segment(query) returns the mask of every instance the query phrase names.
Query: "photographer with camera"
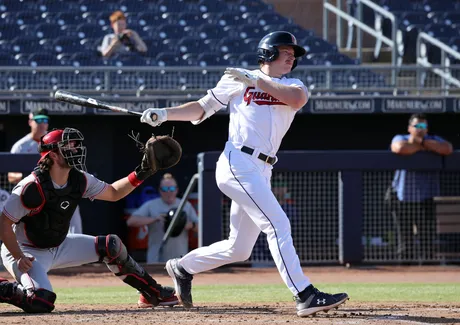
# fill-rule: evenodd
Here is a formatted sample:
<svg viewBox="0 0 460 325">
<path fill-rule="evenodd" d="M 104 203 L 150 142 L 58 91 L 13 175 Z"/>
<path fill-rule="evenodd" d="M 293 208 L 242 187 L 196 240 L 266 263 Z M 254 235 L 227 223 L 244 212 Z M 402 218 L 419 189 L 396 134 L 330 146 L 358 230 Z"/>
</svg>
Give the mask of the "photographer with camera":
<svg viewBox="0 0 460 325">
<path fill-rule="evenodd" d="M 137 32 L 126 28 L 126 18 L 122 11 L 116 11 L 109 17 L 111 24 L 112 28 L 114 32 L 105 36 L 100 47 L 100 51 L 103 57 L 109 57 L 116 53 L 121 53 L 136 52 L 145 53 L 147 50 L 147 46 L 140 37 Z"/>
</svg>

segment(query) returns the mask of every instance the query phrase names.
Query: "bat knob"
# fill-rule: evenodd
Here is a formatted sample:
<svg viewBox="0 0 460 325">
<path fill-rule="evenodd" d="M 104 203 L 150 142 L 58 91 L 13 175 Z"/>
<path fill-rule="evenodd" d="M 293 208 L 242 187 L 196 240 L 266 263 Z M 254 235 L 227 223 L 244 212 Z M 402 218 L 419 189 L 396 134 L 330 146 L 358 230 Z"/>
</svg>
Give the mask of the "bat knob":
<svg viewBox="0 0 460 325">
<path fill-rule="evenodd" d="M 152 113 L 151 116 L 150 115 L 152 121 L 156 121 L 158 119 L 158 115 L 156 113 Z"/>
</svg>

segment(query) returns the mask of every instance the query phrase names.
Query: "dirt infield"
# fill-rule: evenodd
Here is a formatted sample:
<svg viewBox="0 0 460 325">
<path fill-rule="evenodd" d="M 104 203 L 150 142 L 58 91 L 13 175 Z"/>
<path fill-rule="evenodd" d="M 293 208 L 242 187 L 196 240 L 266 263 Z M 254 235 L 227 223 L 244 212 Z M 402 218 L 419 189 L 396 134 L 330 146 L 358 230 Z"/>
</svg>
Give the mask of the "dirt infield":
<svg viewBox="0 0 460 325">
<path fill-rule="evenodd" d="M 180 307 L 168 308 L 138 309 L 135 301 L 126 305 L 83 305 L 73 306 L 57 302 L 55 312 L 47 315 L 29 315 L 19 312 L 17 308 L 4 304 L 0 305 L 0 324 L 18 324 L 31 323 L 39 325 L 81 323 L 86 325 L 117 324 L 127 325 L 136 324 L 175 324 L 200 325 L 212 323 L 225 324 L 278 324 L 295 323 L 330 324 L 460 324 L 460 292 L 459 302 L 454 304 L 400 303 L 354 303 L 353 298 L 343 307 L 332 312 L 319 314 L 313 318 L 300 318 L 296 316 L 294 303 L 277 303 L 275 298 L 272 304 L 243 305 L 218 303 L 218 296 L 215 303 L 197 304 L 192 310 L 187 311 Z M 305 273 L 309 276 L 313 283 L 332 283 L 361 282 L 365 283 L 400 282 L 422 283 L 451 282 L 460 283 L 460 267 L 382 267 L 351 269 L 339 267 L 318 267 L 304 268 Z M 275 268 L 226 268 L 197 275 L 194 280 L 194 285 L 215 284 L 265 284 L 282 283 L 278 273 Z M 101 266 L 89 266 L 53 272 L 50 277 L 54 287 L 64 287 L 121 286 L 125 285 Z M 148 267 L 149 272 L 160 282 L 166 284 L 172 282 L 163 269 Z M 10 278 L 8 274 L 0 271 L 0 276 Z"/>
</svg>

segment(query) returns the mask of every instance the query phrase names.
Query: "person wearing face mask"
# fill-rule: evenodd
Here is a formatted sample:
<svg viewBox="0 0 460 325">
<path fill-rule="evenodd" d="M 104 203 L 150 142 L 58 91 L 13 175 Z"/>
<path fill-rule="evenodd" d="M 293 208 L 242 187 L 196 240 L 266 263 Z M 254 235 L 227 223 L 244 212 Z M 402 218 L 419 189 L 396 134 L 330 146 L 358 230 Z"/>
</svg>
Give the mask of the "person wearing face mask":
<svg viewBox="0 0 460 325">
<path fill-rule="evenodd" d="M 123 53 L 136 52 L 143 53 L 147 52 L 147 46 L 138 34 L 138 33 L 133 30 L 127 28 L 126 18 L 122 11 L 114 11 L 109 18 L 114 33 L 109 34 L 104 37 L 100 47 L 100 51 L 103 57 L 110 57 L 116 53 Z"/>
<path fill-rule="evenodd" d="M 14 154 L 38 154 L 38 147 L 41 137 L 45 135 L 48 131 L 50 118 L 48 114 L 48 110 L 41 108 L 29 113 L 29 125 L 32 131 L 26 135 L 14 144 L 10 152 Z M 82 220 L 79 206 L 77 206 L 73 215 L 69 229 L 69 233 L 78 234 L 83 233 L 82 224 Z M 10 172 L 8 175 L 8 180 L 11 184 L 16 185 L 23 178 L 23 174 L 20 172 Z"/>
<path fill-rule="evenodd" d="M 440 195 L 440 177 L 439 172 L 421 171 L 396 170 L 387 198 L 391 205 L 391 209 L 396 230 L 397 248 L 396 252 L 399 258 L 405 259 L 430 258 L 434 249 L 432 244 L 435 234 L 435 226 L 433 197 Z M 428 134 L 428 121 L 425 114 L 414 114 L 409 117 L 408 134 L 395 135 L 391 143 L 391 152 L 400 155 L 411 155 L 421 151 L 427 151 L 441 155 L 450 155 L 453 151 L 452 144 L 439 136 Z M 428 256 L 421 256 L 423 251 Z"/>
</svg>

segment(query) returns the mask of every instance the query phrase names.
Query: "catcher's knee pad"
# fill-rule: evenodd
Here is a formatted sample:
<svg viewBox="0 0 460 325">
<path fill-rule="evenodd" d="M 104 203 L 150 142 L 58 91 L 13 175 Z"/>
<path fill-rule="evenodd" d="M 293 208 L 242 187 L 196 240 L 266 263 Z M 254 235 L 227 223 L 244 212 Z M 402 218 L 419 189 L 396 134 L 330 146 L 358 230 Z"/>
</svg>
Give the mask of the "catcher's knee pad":
<svg viewBox="0 0 460 325">
<path fill-rule="evenodd" d="M 141 292 L 155 307 L 164 298 L 168 298 L 162 296 L 170 293 L 164 293 L 164 288 L 160 285 L 127 253 L 127 249 L 118 236 L 114 235 L 109 235 L 105 236 L 100 236 L 96 237 L 96 248 L 101 260 L 105 262 L 110 270 L 124 282 Z"/>
<path fill-rule="evenodd" d="M 56 295 L 55 293 L 45 289 L 38 289 L 29 294 L 16 282 L 0 281 L 0 302 L 7 303 L 18 307 L 29 313 L 48 313 L 54 310 L 55 307 L 54 303 L 56 299 Z"/>
</svg>

